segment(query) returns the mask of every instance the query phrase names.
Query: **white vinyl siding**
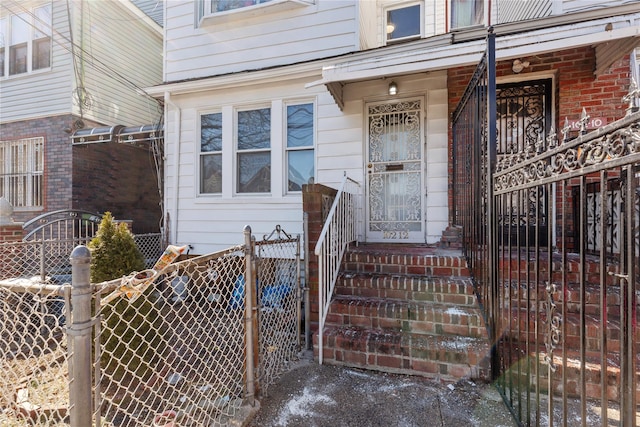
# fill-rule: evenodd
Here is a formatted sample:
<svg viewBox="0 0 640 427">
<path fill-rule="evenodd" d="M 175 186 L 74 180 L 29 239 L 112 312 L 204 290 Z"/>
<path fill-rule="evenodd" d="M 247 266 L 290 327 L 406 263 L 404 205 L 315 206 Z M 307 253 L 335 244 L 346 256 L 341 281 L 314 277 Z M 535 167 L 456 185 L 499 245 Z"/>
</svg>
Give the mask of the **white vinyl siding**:
<svg viewBox="0 0 640 427">
<path fill-rule="evenodd" d="M 496 6 L 498 23 L 505 23 L 532 19 L 549 16 L 552 12 L 553 8 L 553 0 L 532 0 L 525 2 L 503 1 L 498 2 Z"/>
<path fill-rule="evenodd" d="M 145 22 L 118 2 L 100 1 L 85 3 L 82 17 L 76 9 L 76 18 L 81 26 L 74 37 L 83 37 L 82 44 L 85 53 L 77 61 L 82 81 L 75 83 L 76 87 L 85 87 L 89 100 L 83 108 L 83 116 L 101 123 L 126 125 L 153 124 L 159 116 L 157 102 L 141 94 L 139 89 L 149 87 L 160 83 L 162 78 L 162 34 L 148 26 Z M 75 113 L 79 114 L 81 108 L 74 102 Z M 117 19 L 100 19 L 100 17 L 120 17 Z"/>
<path fill-rule="evenodd" d="M 83 112 L 85 118 L 101 123 L 131 125 L 152 124 L 160 115 L 156 102 L 140 94 L 127 81 L 134 82 L 140 89 L 160 83 L 162 79 L 162 34 L 149 26 L 126 8 L 119 2 L 104 1 L 84 2 L 84 32 L 80 31 L 81 16 L 79 8 L 72 8 L 73 34 L 76 47 L 72 50 L 67 7 L 64 1 L 52 1 L 52 32 L 51 67 L 22 74 L 0 78 L 0 103 L 2 107 L 1 120 L 7 122 L 72 113 L 79 116 L 80 110 L 74 96 L 78 87 L 84 87 L 89 97 Z M 11 12 L 21 10 L 17 5 L 31 6 L 29 2 L 13 2 L 3 6 L 0 11 L 6 19 Z M 72 52 L 77 54 L 75 71 Z M 100 19 L 111 16 L 121 17 L 117 19 Z M 76 76 L 83 76 L 80 82 L 76 81 Z M 72 7 L 80 4 L 72 1 Z M 41 5 L 42 1 L 32 4 Z"/>
<path fill-rule="evenodd" d="M 359 44 L 357 28 L 357 10 L 355 2 L 339 0 L 335 1 L 317 1 L 315 5 L 308 5 L 263 16 L 258 15 L 238 22 L 198 27 L 196 16 L 197 8 L 194 1 L 167 1 L 165 27 L 167 36 L 165 66 L 165 81 L 173 81 L 226 74 L 240 71 L 261 69 L 286 64 L 292 64 L 354 51 Z"/>
</svg>

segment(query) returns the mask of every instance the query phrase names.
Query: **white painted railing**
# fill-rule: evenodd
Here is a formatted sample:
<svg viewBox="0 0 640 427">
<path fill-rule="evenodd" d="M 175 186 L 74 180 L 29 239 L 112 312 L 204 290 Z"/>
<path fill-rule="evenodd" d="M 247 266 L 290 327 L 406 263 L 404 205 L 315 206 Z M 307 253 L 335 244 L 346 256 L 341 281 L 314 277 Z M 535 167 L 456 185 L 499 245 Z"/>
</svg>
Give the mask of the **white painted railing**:
<svg viewBox="0 0 640 427">
<path fill-rule="evenodd" d="M 318 257 L 319 311 L 319 332 L 318 336 L 319 356 L 319 364 L 323 363 L 323 329 L 343 256 L 348 244 L 357 240 L 357 202 L 359 183 L 348 177 L 345 172 L 343 180 L 339 188 L 320 235 L 314 251 Z"/>
</svg>

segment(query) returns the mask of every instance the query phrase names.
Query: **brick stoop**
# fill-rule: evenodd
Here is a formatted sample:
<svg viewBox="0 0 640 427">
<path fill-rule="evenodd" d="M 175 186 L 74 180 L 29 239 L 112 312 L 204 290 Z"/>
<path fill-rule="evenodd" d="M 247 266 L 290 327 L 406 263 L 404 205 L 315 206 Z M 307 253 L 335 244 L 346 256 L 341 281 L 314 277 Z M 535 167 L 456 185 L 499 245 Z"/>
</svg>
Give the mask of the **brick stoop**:
<svg viewBox="0 0 640 427">
<path fill-rule="evenodd" d="M 467 265 L 460 251 L 425 245 L 395 244 L 360 244 L 349 249 L 345 255 L 325 324 L 323 339 L 323 358 L 325 362 L 382 371 L 420 375 L 446 381 L 456 381 L 461 378 L 474 378 L 486 380 L 490 378 L 489 358 L 490 346 L 483 318 L 475 297 Z M 318 356 L 318 334 L 314 338 L 314 351 Z"/>
</svg>

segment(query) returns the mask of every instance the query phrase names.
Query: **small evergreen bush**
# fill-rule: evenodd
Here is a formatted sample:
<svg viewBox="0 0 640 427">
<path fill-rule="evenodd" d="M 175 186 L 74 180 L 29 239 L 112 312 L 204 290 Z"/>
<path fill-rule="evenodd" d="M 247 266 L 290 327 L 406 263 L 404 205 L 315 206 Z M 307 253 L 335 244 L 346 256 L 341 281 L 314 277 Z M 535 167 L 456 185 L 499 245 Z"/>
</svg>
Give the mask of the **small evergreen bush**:
<svg viewBox="0 0 640 427">
<path fill-rule="evenodd" d="M 144 258 L 137 246 L 132 234 L 124 223 L 117 224 L 114 220 L 110 212 L 106 212 L 103 217 L 100 223 L 95 237 L 89 242 L 88 247 L 91 251 L 92 255 L 91 266 L 91 279 L 92 283 L 97 283 L 114 279 L 127 275 L 135 271 L 140 271 L 145 268 Z"/>
<path fill-rule="evenodd" d="M 149 369 L 155 361 L 155 350 L 161 341 L 161 317 L 157 309 L 148 297 L 154 286 L 150 286 L 145 294 L 132 303 L 123 295 L 101 309 L 107 326 L 102 330 L 101 339 L 103 349 L 101 359 L 101 365 L 109 375 L 118 380 L 133 374 L 146 378 L 150 373 Z M 137 246 L 132 234 L 124 223 L 116 224 L 110 212 L 106 212 L 98 228 L 96 235 L 87 245 L 92 254 L 90 274 L 92 284 L 128 276 L 145 268 L 144 258 Z"/>
</svg>

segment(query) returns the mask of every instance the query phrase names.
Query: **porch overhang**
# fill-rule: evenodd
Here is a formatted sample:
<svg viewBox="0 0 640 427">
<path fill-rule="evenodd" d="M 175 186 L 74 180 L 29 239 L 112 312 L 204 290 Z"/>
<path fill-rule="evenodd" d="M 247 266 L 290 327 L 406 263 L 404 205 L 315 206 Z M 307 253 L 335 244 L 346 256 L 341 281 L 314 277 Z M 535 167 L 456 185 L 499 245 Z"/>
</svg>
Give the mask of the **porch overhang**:
<svg viewBox="0 0 640 427">
<path fill-rule="evenodd" d="M 397 76 L 436 71 L 477 64 L 485 49 L 485 41 L 484 37 L 458 42 L 454 33 L 409 44 L 401 48 L 394 46 L 359 53 L 351 56 L 348 60 L 323 67 L 321 79 L 307 84 L 306 88 L 324 84 L 339 107 L 344 108 L 344 85 L 361 81 L 372 80 Z M 576 47 L 591 46 L 595 48 L 596 60 L 596 68 L 593 74 L 598 75 L 605 71 L 617 60 L 630 53 L 635 47 L 640 46 L 640 12 L 566 24 L 555 27 L 511 33 L 512 29 L 506 25 L 495 27 L 496 39 L 496 60 L 505 60 L 521 58 L 538 54 L 553 52 Z"/>
</svg>

